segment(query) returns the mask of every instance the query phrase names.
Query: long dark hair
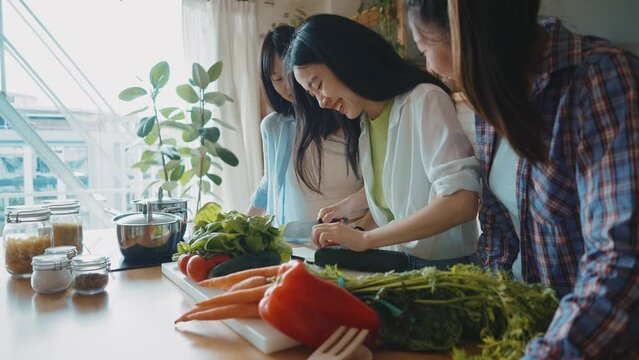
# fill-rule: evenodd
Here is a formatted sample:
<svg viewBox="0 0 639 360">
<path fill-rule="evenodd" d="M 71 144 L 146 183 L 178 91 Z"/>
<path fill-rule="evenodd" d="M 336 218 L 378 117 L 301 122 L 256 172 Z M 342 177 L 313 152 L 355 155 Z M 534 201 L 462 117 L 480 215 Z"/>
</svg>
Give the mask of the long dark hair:
<svg viewBox="0 0 639 360">
<path fill-rule="evenodd" d="M 290 73 L 296 67 L 311 64 L 324 64 L 336 75 L 338 79 L 359 96 L 374 101 L 389 100 L 412 89 L 421 83 L 429 83 L 437 85 L 450 94 L 443 82 L 404 59 L 396 53 L 392 45 L 371 29 L 342 16 L 326 14 L 310 16 L 298 27 L 285 57 L 284 63 Z M 308 95 L 300 85 L 293 81 L 294 107 L 297 118 L 303 129 L 296 167 L 303 167 L 300 163 L 306 144 L 310 144 L 310 139 L 320 138 L 323 125 L 315 116 L 313 107 L 317 105 L 317 101 Z M 340 119 L 345 135 L 348 160 L 352 168 L 356 168 L 358 153 L 359 124 L 333 111 Z"/>
<path fill-rule="evenodd" d="M 449 0 L 449 17 L 454 67 L 457 79 L 461 85 L 465 95 L 475 110 L 482 118 L 493 126 L 500 135 L 504 136 L 519 155 L 534 163 L 547 161 L 547 150 L 544 140 L 547 130 L 539 113 L 528 98 L 531 86 L 529 77 L 535 67 L 533 49 L 539 33 L 537 18 L 540 4 L 540 0 L 497 0 L 469 1 Z"/>
<path fill-rule="evenodd" d="M 433 24 L 446 33 L 450 32 L 447 0 L 404 0 L 405 7 L 410 17 L 411 16 L 417 15 L 422 22 L 426 24 Z"/>
<path fill-rule="evenodd" d="M 293 36 L 295 30 L 292 26 L 284 25 L 273 28 L 265 37 L 261 48 L 260 63 L 260 75 L 262 83 L 268 102 L 273 110 L 281 114 L 290 115 L 294 113 L 292 104 L 281 96 L 275 89 L 272 83 L 271 75 L 274 67 L 275 56 L 278 55 L 282 58 L 286 51 Z M 286 75 L 282 74 L 283 78 Z"/>
</svg>

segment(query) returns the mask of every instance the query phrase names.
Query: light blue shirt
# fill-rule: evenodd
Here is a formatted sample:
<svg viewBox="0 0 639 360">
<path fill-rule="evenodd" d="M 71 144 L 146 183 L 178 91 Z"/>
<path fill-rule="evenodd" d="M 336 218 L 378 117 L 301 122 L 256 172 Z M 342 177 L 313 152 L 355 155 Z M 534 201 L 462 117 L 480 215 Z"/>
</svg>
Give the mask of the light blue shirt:
<svg viewBox="0 0 639 360">
<path fill-rule="evenodd" d="M 257 188 L 252 196 L 251 201 L 252 206 L 257 208 L 265 209 L 267 215 L 275 215 L 276 219 L 277 225 L 286 224 L 284 210 L 285 192 L 283 191 L 286 178 L 286 174 L 292 155 L 292 145 L 295 139 L 296 123 L 293 115 L 286 115 L 274 112 L 265 117 L 261 123 L 261 133 L 263 146 L 264 166 L 264 174 Z"/>
<path fill-rule="evenodd" d="M 266 215 L 275 215 L 275 225 L 281 225 L 293 221 L 314 221 L 320 209 L 331 205 L 360 190 L 363 184 L 350 169 L 346 157 L 344 140 L 333 133 L 323 140 L 321 184 L 321 194 L 311 191 L 297 176 L 293 164 L 296 155 L 293 149 L 296 131 L 296 122 L 293 117 L 276 113 L 272 113 L 262 121 L 261 128 L 263 142 L 264 164 L 264 175 L 258 187 L 252 197 L 252 206 L 258 208 L 265 209 Z M 315 158 L 317 149 L 311 145 L 307 150 L 309 159 Z"/>
</svg>

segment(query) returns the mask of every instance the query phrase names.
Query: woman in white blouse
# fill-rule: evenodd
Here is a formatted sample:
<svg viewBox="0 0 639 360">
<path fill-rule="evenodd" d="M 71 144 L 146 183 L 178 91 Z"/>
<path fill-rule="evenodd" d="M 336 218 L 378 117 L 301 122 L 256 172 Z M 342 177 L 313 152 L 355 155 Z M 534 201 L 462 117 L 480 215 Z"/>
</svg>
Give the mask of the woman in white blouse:
<svg viewBox="0 0 639 360">
<path fill-rule="evenodd" d="M 315 97 L 321 107 L 334 109 L 349 118 L 360 122 L 359 157 L 365 186 L 364 190 L 319 213 L 325 224 L 314 226 L 313 239 L 317 246 L 338 244 L 356 251 L 388 246 L 434 262 L 431 265 L 449 265 L 459 262 L 470 262 L 475 251 L 478 236 L 476 222 L 479 186 L 478 177 L 479 166 L 471 146 L 458 121 L 454 105 L 446 86 L 430 74 L 422 71 L 399 56 L 388 42 L 366 27 L 346 18 L 334 15 L 316 15 L 307 19 L 297 30 L 284 60 L 286 67 L 292 71 L 297 82 L 294 86 L 296 118 L 307 119 L 309 97 Z M 378 227 L 367 231 L 358 231 L 343 223 L 327 223 L 336 218 L 349 217 L 351 210 L 368 207 Z"/>
</svg>

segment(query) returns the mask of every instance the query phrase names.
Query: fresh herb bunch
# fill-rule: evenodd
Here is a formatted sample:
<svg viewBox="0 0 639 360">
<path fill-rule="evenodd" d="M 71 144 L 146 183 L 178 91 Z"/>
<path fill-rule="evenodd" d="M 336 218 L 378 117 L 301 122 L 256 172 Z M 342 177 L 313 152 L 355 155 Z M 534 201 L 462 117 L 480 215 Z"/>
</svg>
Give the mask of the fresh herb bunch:
<svg viewBox="0 0 639 360">
<path fill-rule="evenodd" d="M 282 263 L 291 260 L 292 250 L 283 237 L 280 229 L 272 226 L 273 218 L 256 216 L 252 217 L 233 211 L 226 213 L 221 212 L 221 206 L 213 201 L 204 205 L 196 215 L 194 219 L 195 226 L 193 235 L 189 240 L 178 243 L 177 248 L 177 253 L 172 256 L 175 261 L 181 254 L 198 254 L 205 257 L 221 254 L 226 254 L 234 257 L 266 250 L 276 251 L 279 255 Z"/>
<path fill-rule="evenodd" d="M 486 271 L 472 265 L 456 265 L 448 271 L 442 271 L 432 268 L 399 273 L 389 272 L 356 277 L 344 276 L 335 266 L 317 271 L 318 276 L 341 285 L 377 311 L 382 321 L 379 337 L 383 346 L 418 351 L 434 351 L 449 350 L 464 340 L 481 340 L 481 355 L 467 355 L 463 350 L 453 349 L 453 359 L 517 359 L 523 355 L 527 342 L 544 332 L 551 321 L 558 303 L 556 293 L 551 288 L 540 285 L 529 285 L 511 279 L 504 273 Z"/>
</svg>

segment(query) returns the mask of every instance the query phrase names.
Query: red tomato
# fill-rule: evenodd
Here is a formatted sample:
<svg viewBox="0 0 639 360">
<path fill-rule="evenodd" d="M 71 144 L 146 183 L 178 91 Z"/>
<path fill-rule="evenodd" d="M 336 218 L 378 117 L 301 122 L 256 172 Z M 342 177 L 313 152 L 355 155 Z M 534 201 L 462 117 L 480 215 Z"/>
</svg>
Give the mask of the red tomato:
<svg viewBox="0 0 639 360">
<path fill-rule="evenodd" d="M 216 255 L 207 259 L 199 255 L 194 255 L 188 260 L 187 267 L 187 273 L 188 277 L 197 282 L 207 279 L 210 271 L 217 265 L 230 259 L 231 257 L 227 255 Z"/>
<path fill-rule="evenodd" d="M 178 266 L 180 270 L 184 275 L 188 275 L 187 272 L 187 264 L 189 260 L 192 256 L 192 254 L 183 254 L 179 256 L 178 261 Z"/>
</svg>

